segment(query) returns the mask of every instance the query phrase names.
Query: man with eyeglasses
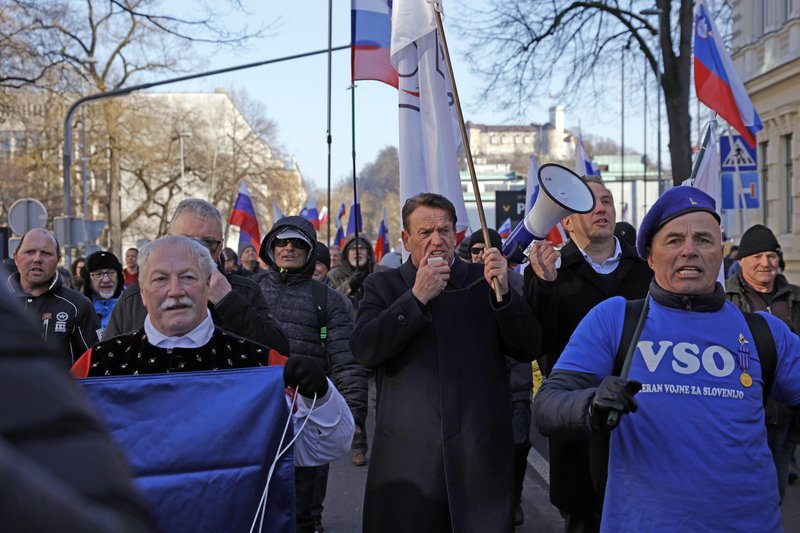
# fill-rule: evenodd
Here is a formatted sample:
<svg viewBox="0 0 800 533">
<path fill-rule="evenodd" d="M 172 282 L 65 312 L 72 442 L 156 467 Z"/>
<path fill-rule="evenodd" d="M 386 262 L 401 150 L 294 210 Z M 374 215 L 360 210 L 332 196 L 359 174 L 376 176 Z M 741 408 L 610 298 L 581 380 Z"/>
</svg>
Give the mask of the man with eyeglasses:
<svg viewBox="0 0 800 533">
<path fill-rule="evenodd" d="M 212 272 L 208 294 L 208 305 L 214 324 L 227 331 L 270 347 L 285 355 L 289 355 L 289 344 L 283 332 L 274 319 L 258 286 L 246 278 L 234 274 L 226 276 L 221 268 Z M 222 247 L 222 221 L 218 210 L 208 202 L 194 197 L 179 202 L 171 221 L 169 229 L 169 235 L 188 237 L 204 245 L 209 251 L 214 261 L 219 264 Z M 106 339 L 143 328 L 147 312 L 142 302 L 139 286 L 137 282 L 122 293 L 104 332 Z"/>
<path fill-rule="evenodd" d="M 275 318 L 288 336 L 291 347 L 291 356 L 309 356 L 321 362 L 323 368 L 349 405 L 356 425 L 364 426 L 367 410 L 367 383 L 364 368 L 357 363 L 348 345 L 353 325 L 351 303 L 335 289 L 313 278 L 318 254 L 316 233 L 310 221 L 298 216 L 290 216 L 277 221 L 264 238 L 260 248 L 260 257 L 269 267 L 268 271 L 252 278 L 258 283 Z M 327 484 L 328 464 L 320 466 L 296 468 L 295 475 L 296 485 L 297 533 L 323 532 L 322 513 Z"/>
<path fill-rule="evenodd" d="M 81 273 L 84 280 L 83 289 L 83 294 L 92 301 L 95 311 L 100 322 L 100 328 L 97 333 L 99 338 L 103 338 L 103 331 L 108 323 L 112 312 L 124 287 L 124 276 L 121 263 L 113 253 L 105 251 L 99 251 L 90 255 L 86 260 L 86 266 Z"/>
<path fill-rule="evenodd" d="M 14 253 L 14 261 L 19 271 L 8 276 L 8 286 L 21 303 L 26 312 L 33 315 L 37 323 L 41 325 L 41 337 L 52 350 L 60 355 L 64 365 L 69 367 L 90 347 L 97 342 L 97 330 L 100 324 L 89 300 L 78 292 L 63 286 L 62 278 L 56 271 L 60 255 L 60 249 L 54 236 L 45 229 L 32 229 L 22 236 L 18 246 Z"/>
</svg>

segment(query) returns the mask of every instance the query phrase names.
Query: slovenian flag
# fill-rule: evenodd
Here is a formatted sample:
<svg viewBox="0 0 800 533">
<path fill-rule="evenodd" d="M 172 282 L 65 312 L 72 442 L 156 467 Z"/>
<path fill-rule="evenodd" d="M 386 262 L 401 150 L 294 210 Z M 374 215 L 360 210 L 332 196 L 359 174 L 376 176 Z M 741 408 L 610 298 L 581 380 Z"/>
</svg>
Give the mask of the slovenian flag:
<svg viewBox="0 0 800 533">
<path fill-rule="evenodd" d="M 246 183 L 243 179 L 240 186 L 239 192 L 229 219 L 229 225 L 240 227 L 239 240 L 239 247 L 240 251 L 246 244 L 252 244 L 256 251 L 256 255 L 258 255 L 261 241 L 259 227 L 252 200 L 249 194 Z"/>
<path fill-rule="evenodd" d="M 379 264 L 384 255 L 388 254 L 390 251 L 388 231 L 385 219 L 385 207 L 382 212 L 382 218 L 380 224 L 374 250 L 375 262 Z"/>
<path fill-rule="evenodd" d="M 120 447 L 131 466 L 136 485 L 150 505 L 158 531 L 250 531 L 289 413 L 285 394 L 282 367 L 274 366 L 209 372 L 196 372 L 91 378 L 80 380 L 94 408 L 105 422 L 112 438 Z M 278 460 L 269 485 L 265 523 L 270 531 L 289 533 L 295 530 L 294 473 L 293 454 L 290 450 Z M 290 430 L 284 445 L 292 438 Z"/>
<path fill-rule="evenodd" d="M 511 219 L 507 218 L 502 224 L 498 230 L 499 235 L 502 239 L 506 239 L 510 235 L 511 229 Z"/>
<path fill-rule="evenodd" d="M 319 214 L 319 226 L 320 228 L 327 224 L 328 220 L 328 209 L 326 205 L 325 207 L 323 207 Z"/>
<path fill-rule="evenodd" d="M 698 99 L 715 111 L 740 133 L 748 144 L 753 148 L 756 144 L 756 133 L 764 127 L 738 75 L 705 5 L 704 0 L 697 0 L 695 7 L 694 66 L 695 90 Z"/>
<path fill-rule="evenodd" d="M 319 213 L 318 213 L 316 201 L 312 199 L 308 201 L 301 211 L 299 215 L 300 216 L 310 221 L 314 227 L 315 231 L 319 231 L 320 226 Z"/>
<path fill-rule="evenodd" d="M 599 169 L 594 165 L 593 165 L 586 152 L 581 138 L 579 136 L 576 140 L 575 157 L 574 170 L 580 176 L 596 176 L 600 177 Z"/>
<path fill-rule="evenodd" d="M 391 0 L 351 0 L 351 63 L 352 81 L 361 80 L 374 80 L 386 83 L 396 88 L 398 84 L 398 75 L 390 60 L 391 26 Z"/>
<path fill-rule="evenodd" d="M 345 236 L 343 226 L 339 225 L 336 232 L 333 245 L 337 247 L 341 250 L 343 249 Z"/>
<path fill-rule="evenodd" d="M 342 226 L 344 217 L 346 216 L 346 211 L 345 202 L 341 202 L 336 215 L 334 222 L 337 228 Z"/>
<path fill-rule="evenodd" d="M 356 231 L 361 234 L 363 231 L 362 218 L 360 208 L 360 203 L 351 204 L 350 213 L 345 238 L 356 233 Z"/>
</svg>

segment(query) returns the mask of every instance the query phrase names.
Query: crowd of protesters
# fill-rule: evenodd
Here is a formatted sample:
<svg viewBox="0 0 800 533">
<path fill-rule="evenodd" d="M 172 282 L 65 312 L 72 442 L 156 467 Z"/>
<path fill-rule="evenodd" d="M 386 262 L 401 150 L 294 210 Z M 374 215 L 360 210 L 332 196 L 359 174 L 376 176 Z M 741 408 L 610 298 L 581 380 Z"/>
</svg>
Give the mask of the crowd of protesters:
<svg viewBox="0 0 800 533">
<path fill-rule="evenodd" d="M 402 208 L 402 240 L 408 259 L 389 253 L 379 264 L 367 235 L 351 235 L 340 250 L 323 245 L 309 221 L 296 215 L 276 221 L 261 242 L 235 249 L 224 247 L 222 219 L 216 207 L 201 199 L 184 199 L 174 212 L 167 236 L 126 251 L 122 262 L 110 251 L 98 251 L 60 268 L 61 248 L 52 232 L 34 228 L 21 237 L 6 284 L 3 312 L 26 320 L 18 331 L 53 359 L 57 372 L 82 377 L 216 370 L 283 364 L 285 384 L 301 392 L 294 423 L 302 436 L 295 444 L 295 511 L 297 532 L 322 532 L 330 462 L 349 450 L 353 466 L 368 466 L 363 517 L 363 531 L 511 531 L 526 519 L 521 497 L 532 426 L 549 438 L 551 502 L 564 516 L 565 531 L 780 530 L 780 503 L 792 478 L 794 450 L 800 438 L 800 288 L 785 280 L 781 245 L 768 227 L 753 225 L 725 258 L 715 201 L 700 190 L 681 186 L 668 190 L 650 209 L 638 230 L 617 220 L 612 194 L 599 178 L 583 177 L 595 197 L 594 209 L 560 221 L 570 240 L 561 247 L 535 241 L 520 275 L 502 257 L 500 236 L 491 229 L 488 244 L 479 230 L 465 240 L 464 256 L 457 255 L 456 211 L 449 199 L 428 192 L 411 197 Z M 55 507 L 68 524 L 124 524 L 119 530 L 145 530 L 152 527 L 136 494 L 121 488 L 130 506 L 127 513 L 69 516 L 67 501 Z M 103 507 L 87 493 L 93 487 L 74 472 L 58 471 L 54 475 L 74 492 L 75 501 Z M 26 491 L 50 505 L 53 495 L 17 462 Z M 28 451 L 1 433 L 0 463 Z M 130 483 L 109 457 L 109 485 Z M 533 399 L 533 367 L 541 368 L 545 381 Z M 376 422 L 370 450 L 365 426 L 372 406 Z M 731 273 L 722 285 L 719 272 Z"/>
</svg>

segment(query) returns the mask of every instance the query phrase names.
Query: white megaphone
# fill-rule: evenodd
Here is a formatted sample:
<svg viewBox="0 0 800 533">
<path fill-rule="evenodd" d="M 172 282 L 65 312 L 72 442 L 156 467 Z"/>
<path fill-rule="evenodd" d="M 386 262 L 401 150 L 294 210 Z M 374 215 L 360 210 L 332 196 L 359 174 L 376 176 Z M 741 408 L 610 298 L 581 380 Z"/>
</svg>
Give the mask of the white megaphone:
<svg viewBox="0 0 800 533">
<path fill-rule="evenodd" d="M 533 206 L 522 221 L 514 229 L 504 243 L 502 252 L 509 262 L 518 264 L 524 262 L 526 250 L 534 240 L 544 240 L 556 223 L 573 213 L 588 213 L 595 208 L 595 198 L 589 186 L 573 171 L 561 165 L 549 163 L 541 166 L 538 172 L 538 182 L 533 193 Z"/>
</svg>

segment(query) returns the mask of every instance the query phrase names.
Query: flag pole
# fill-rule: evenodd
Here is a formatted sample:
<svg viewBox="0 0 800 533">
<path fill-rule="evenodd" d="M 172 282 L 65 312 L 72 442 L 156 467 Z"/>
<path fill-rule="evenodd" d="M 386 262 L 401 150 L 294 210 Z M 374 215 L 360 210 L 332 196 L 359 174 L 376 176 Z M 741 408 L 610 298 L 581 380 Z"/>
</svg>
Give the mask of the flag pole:
<svg viewBox="0 0 800 533">
<path fill-rule="evenodd" d="M 350 87 L 351 95 L 352 151 L 353 192 L 353 205 L 352 209 L 356 211 L 353 214 L 355 248 L 356 258 L 356 269 L 360 265 L 359 258 L 359 229 L 360 207 L 358 203 L 357 184 L 356 157 L 356 145 L 355 122 L 355 90 L 356 88 L 355 79 Z"/>
<path fill-rule="evenodd" d="M 707 123 L 705 132 L 697 158 L 694 163 L 690 176 L 688 181 L 689 185 L 693 186 L 700 168 L 701 163 L 705 155 L 710 138 L 711 128 L 711 122 L 715 119 L 713 119 Z"/>
<path fill-rule="evenodd" d="M 443 56 L 447 67 L 451 89 L 453 94 L 454 105 L 458 120 L 466 160 L 471 179 L 472 186 L 476 202 L 477 211 L 479 216 L 484 243 L 488 247 L 491 241 L 490 240 L 486 221 L 470 147 L 465 125 L 451 61 L 449 51 L 446 40 L 441 15 L 441 5 L 439 1 L 431 2 L 435 13 L 438 32 L 442 48 Z M 493 288 L 498 302 L 502 301 L 502 296 L 497 279 L 493 279 Z"/>
<path fill-rule="evenodd" d="M 332 155 L 331 114 L 332 70 L 332 0 L 329 0 L 328 27 L 328 57 L 327 100 L 327 130 L 326 134 L 327 144 L 327 206 L 328 210 L 327 233 L 327 238 L 326 242 L 329 247 L 331 243 L 330 218 L 331 206 L 331 167 Z"/>
</svg>

